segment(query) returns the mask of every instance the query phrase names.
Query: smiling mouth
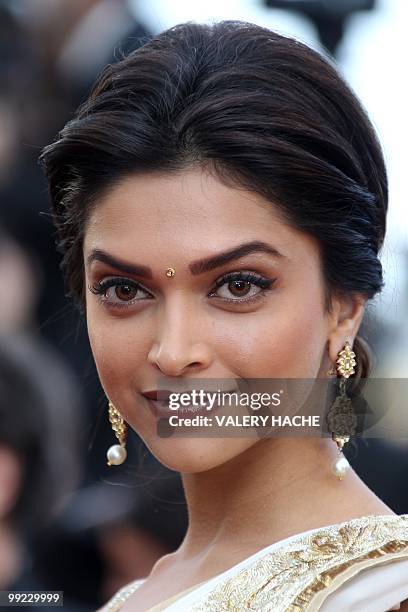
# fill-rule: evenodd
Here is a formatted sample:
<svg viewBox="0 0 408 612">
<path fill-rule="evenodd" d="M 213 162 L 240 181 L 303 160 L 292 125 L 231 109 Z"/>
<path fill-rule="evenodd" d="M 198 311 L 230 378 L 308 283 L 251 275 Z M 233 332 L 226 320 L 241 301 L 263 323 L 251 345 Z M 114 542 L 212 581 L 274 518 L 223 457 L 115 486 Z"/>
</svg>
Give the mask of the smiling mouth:
<svg viewBox="0 0 408 612">
<path fill-rule="evenodd" d="M 156 418 L 168 418 L 171 416 L 193 416 L 199 414 L 203 414 L 211 416 L 212 413 L 220 409 L 225 407 L 222 403 L 218 404 L 216 401 L 209 410 L 208 408 L 209 403 L 199 404 L 180 405 L 176 409 L 170 408 L 169 399 L 163 399 L 159 400 L 150 398 L 143 394 L 144 399 L 146 400 L 151 411 Z"/>
<path fill-rule="evenodd" d="M 192 416 L 196 414 L 204 413 L 208 414 L 216 409 L 218 406 L 215 404 L 211 410 L 207 410 L 207 405 L 193 405 L 181 406 L 176 409 L 170 408 L 168 400 L 155 400 L 145 397 L 151 410 L 155 417 L 160 418 L 167 418 L 171 416 Z"/>
</svg>

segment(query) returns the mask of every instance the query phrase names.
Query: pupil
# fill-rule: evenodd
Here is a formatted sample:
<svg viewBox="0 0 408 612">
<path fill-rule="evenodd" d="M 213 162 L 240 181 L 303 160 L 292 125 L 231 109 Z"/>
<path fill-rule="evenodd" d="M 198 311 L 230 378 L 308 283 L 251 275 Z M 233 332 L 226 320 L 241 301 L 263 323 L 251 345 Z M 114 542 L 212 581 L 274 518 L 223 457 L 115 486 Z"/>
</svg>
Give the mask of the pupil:
<svg viewBox="0 0 408 612">
<path fill-rule="evenodd" d="M 128 285 L 121 285 L 123 286 L 118 286 L 115 291 L 118 298 L 121 299 L 131 299 L 133 296 L 132 292 L 134 292 L 134 288 Z"/>
<path fill-rule="evenodd" d="M 230 283 L 230 290 L 233 294 L 237 295 L 241 295 L 246 293 L 246 290 L 250 288 L 251 283 L 248 281 L 239 280 L 235 280 Z"/>
</svg>

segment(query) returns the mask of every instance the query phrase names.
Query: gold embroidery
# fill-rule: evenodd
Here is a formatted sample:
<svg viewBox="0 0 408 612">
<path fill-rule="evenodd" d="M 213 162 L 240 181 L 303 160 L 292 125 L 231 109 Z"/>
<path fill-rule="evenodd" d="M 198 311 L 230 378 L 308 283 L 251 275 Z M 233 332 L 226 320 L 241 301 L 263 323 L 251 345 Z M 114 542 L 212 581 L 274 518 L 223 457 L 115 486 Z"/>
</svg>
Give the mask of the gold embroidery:
<svg viewBox="0 0 408 612">
<path fill-rule="evenodd" d="M 400 552 L 408 559 L 408 514 L 399 516 L 395 515 L 373 516 L 363 517 L 319 529 L 307 535 L 303 534 L 267 553 L 233 576 L 222 581 L 196 603 L 190 606 L 189 612 L 213 612 L 253 610 L 262 610 L 262 612 L 298 612 L 303 611 L 316 593 L 329 586 L 336 573 L 366 558 L 392 557 L 393 553 Z"/>
<path fill-rule="evenodd" d="M 305 589 L 298 596 L 288 608 L 286 612 L 299 612 L 305 610 L 312 601 L 316 594 L 330 586 L 336 577 L 339 576 L 348 569 L 367 560 L 378 559 L 387 555 L 387 561 L 391 560 L 390 556 L 402 551 L 406 551 L 406 556 L 408 559 L 408 541 L 395 540 L 358 558 L 351 561 L 343 563 L 330 570 L 322 573 Z"/>
<path fill-rule="evenodd" d="M 107 603 L 103 608 L 103 612 L 118 612 L 122 608 L 124 603 L 136 590 L 142 583 L 144 579 L 138 579 L 126 585 L 119 590 Z"/>
</svg>

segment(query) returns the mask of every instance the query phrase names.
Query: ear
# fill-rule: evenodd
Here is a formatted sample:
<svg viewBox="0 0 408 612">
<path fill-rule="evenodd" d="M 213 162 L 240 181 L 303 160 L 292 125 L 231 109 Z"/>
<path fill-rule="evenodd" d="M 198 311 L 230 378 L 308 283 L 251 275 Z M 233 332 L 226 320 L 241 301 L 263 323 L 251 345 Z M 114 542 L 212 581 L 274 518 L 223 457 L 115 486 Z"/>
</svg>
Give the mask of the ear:
<svg viewBox="0 0 408 612">
<path fill-rule="evenodd" d="M 347 339 L 352 347 L 354 340 L 357 334 L 365 311 L 366 297 L 360 294 L 357 295 L 349 294 L 347 295 L 338 295 L 332 298 L 332 311 L 329 315 L 329 326 L 328 349 L 330 360 L 335 363 L 339 352 L 343 349 L 345 343 Z"/>
</svg>

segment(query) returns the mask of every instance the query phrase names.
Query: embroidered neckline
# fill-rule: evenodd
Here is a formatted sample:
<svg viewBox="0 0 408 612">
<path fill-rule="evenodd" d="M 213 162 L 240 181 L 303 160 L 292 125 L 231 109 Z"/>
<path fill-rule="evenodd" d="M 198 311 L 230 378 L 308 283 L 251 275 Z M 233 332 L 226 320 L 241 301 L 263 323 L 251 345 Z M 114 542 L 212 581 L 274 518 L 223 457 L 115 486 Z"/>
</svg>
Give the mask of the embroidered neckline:
<svg viewBox="0 0 408 612">
<path fill-rule="evenodd" d="M 242 610 L 261 610 L 265 612 L 298 612 L 306 610 L 314 595 L 331 582 L 331 572 L 334 579 L 337 567 L 339 572 L 365 558 L 379 558 L 399 551 L 408 559 L 408 514 L 404 515 L 373 515 L 353 519 L 300 534 L 288 542 L 282 541 L 282 545 L 264 555 L 230 577 L 222 581 L 196 602 L 189 605 L 189 612 L 216 612 Z M 326 574 L 327 584 L 320 580 L 318 576 Z"/>
<path fill-rule="evenodd" d="M 305 611 L 315 596 L 325 588 L 342 572 L 365 559 L 381 559 L 400 553 L 408 558 L 408 515 L 369 515 L 314 529 L 291 536 L 263 548 L 232 568 L 205 582 L 221 580 L 197 602 L 189 605 L 189 612 L 217 612 L 243 610 L 261 610 L 265 612 L 296 612 Z M 126 601 L 145 580 L 138 579 L 121 588 L 104 607 L 104 612 L 118 612 Z M 222 575 L 245 563 L 249 563 L 231 576 L 221 579 Z M 188 592 L 168 608 L 188 597 Z"/>
</svg>

